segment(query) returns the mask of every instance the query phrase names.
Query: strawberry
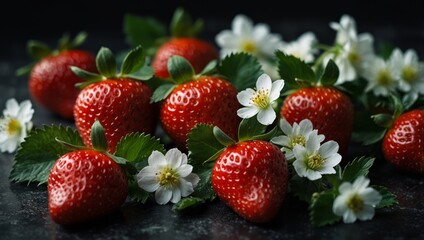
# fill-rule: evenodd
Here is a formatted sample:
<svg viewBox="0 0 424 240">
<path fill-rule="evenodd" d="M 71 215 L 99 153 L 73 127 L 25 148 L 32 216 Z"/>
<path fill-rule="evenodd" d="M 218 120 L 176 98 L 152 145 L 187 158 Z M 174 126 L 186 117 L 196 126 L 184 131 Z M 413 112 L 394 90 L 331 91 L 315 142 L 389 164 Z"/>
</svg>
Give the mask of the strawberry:
<svg viewBox="0 0 424 240">
<path fill-rule="evenodd" d="M 239 215 L 249 221 L 258 223 L 267 222 L 273 219 L 276 215 L 285 197 L 287 191 L 288 181 L 288 170 L 287 161 L 284 155 L 277 147 L 270 143 L 262 140 L 248 140 L 228 146 L 218 157 L 212 171 L 212 186 L 218 197 L 235 211 Z"/>
<path fill-rule="evenodd" d="M 206 41 L 196 38 L 172 38 L 163 44 L 158 50 L 152 62 L 152 66 L 155 70 L 155 76 L 162 78 L 170 78 L 167 65 L 169 58 L 175 55 L 181 56 L 185 58 L 193 67 L 196 73 L 199 73 L 210 61 L 218 59 L 219 55 L 217 49 L 210 43 Z"/>
<path fill-rule="evenodd" d="M 30 94 L 34 101 L 52 112 L 66 119 L 73 119 L 73 107 L 77 96 L 80 90 L 74 86 L 82 80 L 71 71 L 69 67 L 74 66 L 90 71 L 96 71 L 95 58 L 90 52 L 78 49 L 73 49 L 83 42 L 86 36 L 83 32 L 76 38 L 72 44 L 62 39 L 60 49 L 56 51 L 49 50 L 48 46 L 31 40 L 28 44 L 30 52 L 37 61 L 30 72 L 28 85 Z M 20 69 L 20 74 L 24 73 L 26 69 Z"/>
<path fill-rule="evenodd" d="M 402 114 L 394 120 L 393 124 L 386 133 L 382 143 L 382 149 L 385 159 L 395 167 L 401 170 L 422 174 L 424 173 L 424 110 L 415 109 Z"/>
<path fill-rule="evenodd" d="M 138 71 L 144 65 L 144 56 L 141 46 L 130 52 L 125 59 L 121 69 L 121 73 L 116 74 L 116 63 L 112 53 L 108 48 L 101 48 L 97 56 L 97 65 L 102 76 L 86 72 L 77 68 L 73 68 L 74 72 L 82 77 L 88 77 L 90 81 L 85 84 L 89 85 L 83 89 L 78 96 L 74 108 L 74 115 L 76 127 L 86 145 L 91 147 L 90 133 L 93 122 L 97 119 L 103 123 L 108 141 L 109 151 L 113 153 L 116 149 L 116 145 L 122 137 L 131 132 L 144 132 L 152 134 L 156 130 L 157 114 L 158 109 L 156 105 L 149 102 L 152 95 L 152 90 L 147 84 L 138 80 L 136 75 L 131 75 L 134 71 Z M 152 74 L 145 76 L 141 78 L 150 78 Z M 137 64 L 133 66 L 129 65 Z"/>
<path fill-rule="evenodd" d="M 353 120 L 354 114 L 353 105 L 350 99 L 342 92 L 332 87 L 309 87 L 307 88 L 302 88 L 291 94 L 284 100 L 280 113 L 281 117 L 285 117 L 290 124 L 297 123 L 304 119 L 308 119 L 312 122 L 314 129 L 318 129 L 318 133 L 325 135 L 326 140 L 333 140 L 339 143 L 341 155 L 343 155 L 347 153 L 353 126 Z"/>
<path fill-rule="evenodd" d="M 104 129 L 100 122 L 97 119 L 92 126 L 92 141 L 93 148 L 89 149 L 85 146 L 76 146 L 56 138 L 56 141 L 61 143 L 65 148 L 74 150 L 61 156 L 54 164 L 49 173 L 48 182 L 48 205 L 51 218 L 56 222 L 60 224 L 71 224 L 80 223 L 95 219 L 113 212 L 123 204 L 128 194 L 128 181 L 126 173 L 117 163 L 126 164 L 126 160 L 114 156 L 106 152 L 107 148 L 107 141 Z"/>
<path fill-rule="evenodd" d="M 191 66 L 184 58 L 178 56 L 174 56 L 170 59 L 170 63 L 172 80 L 180 85 L 170 85 L 170 91 L 157 100 L 165 99 L 161 105 L 160 114 L 160 122 L 163 129 L 167 134 L 180 149 L 186 149 L 187 135 L 196 124 L 201 123 L 215 125 L 221 128 L 232 137 L 236 136 L 240 119 L 237 115 L 237 110 L 239 106 L 237 99 L 237 90 L 231 83 L 222 78 L 213 76 L 195 76 L 194 71 Z M 183 71 L 188 69 L 188 73 Z"/>
<path fill-rule="evenodd" d="M 94 219 L 108 214 L 114 211 L 124 203 L 128 193 L 128 186 L 126 174 L 118 164 L 113 161 L 110 157 L 102 153 L 92 150 L 81 150 L 68 153 L 60 157 L 55 163 L 50 172 L 48 180 L 48 205 L 51 218 L 56 222 L 60 224 L 70 224 L 79 223 Z"/>
<path fill-rule="evenodd" d="M 196 36 L 202 31 L 203 22 L 200 20 L 192 21 L 191 16 L 181 8 L 177 8 L 170 23 L 171 36 L 164 42 L 160 44 L 152 61 L 152 66 L 155 70 L 155 77 L 167 79 L 170 77 L 167 64 L 170 57 L 177 55 L 184 58 L 193 66 L 195 73 L 199 73 L 205 68 L 207 64 L 213 60 L 217 60 L 219 57 L 218 51 L 215 46 L 211 43 Z"/>
</svg>

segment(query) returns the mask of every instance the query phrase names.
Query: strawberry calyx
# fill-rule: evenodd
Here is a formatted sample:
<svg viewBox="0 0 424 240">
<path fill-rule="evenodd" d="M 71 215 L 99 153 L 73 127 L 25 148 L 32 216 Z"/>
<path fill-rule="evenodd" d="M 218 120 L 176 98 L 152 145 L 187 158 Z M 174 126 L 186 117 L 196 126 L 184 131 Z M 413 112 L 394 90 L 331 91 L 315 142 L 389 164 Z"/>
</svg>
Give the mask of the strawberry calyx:
<svg viewBox="0 0 424 240">
<path fill-rule="evenodd" d="M 36 63 L 41 60 L 47 57 L 51 56 L 55 56 L 64 51 L 75 49 L 84 43 L 87 37 L 87 33 L 82 31 L 75 36 L 71 41 L 70 36 L 67 32 L 59 39 L 57 48 L 55 49 L 50 48 L 47 44 L 40 41 L 34 40 L 29 40 L 27 43 L 27 51 L 33 61 L 29 64 L 18 69 L 17 68 L 16 75 L 19 76 L 24 76 L 29 74 Z"/>
<path fill-rule="evenodd" d="M 96 64 L 99 74 L 89 72 L 75 66 L 70 67 L 73 72 L 81 78 L 86 80 L 85 82 L 79 83 L 75 86 L 82 88 L 97 82 L 108 79 L 113 79 L 128 78 L 136 80 L 145 81 L 151 79 L 154 74 L 154 70 L 150 67 L 145 65 L 145 54 L 141 44 L 135 48 L 129 51 L 125 57 L 120 67 L 120 69 L 118 72 L 117 66 L 117 62 L 115 57 L 113 53 L 109 48 L 105 47 L 101 47 L 96 56 Z"/>
<path fill-rule="evenodd" d="M 189 14 L 181 7 L 176 9 L 172 18 L 170 25 L 170 30 L 171 36 L 176 38 L 185 37 L 196 37 L 202 31 L 204 23 L 202 19 L 196 19 L 194 22 L 193 20 Z"/>
</svg>

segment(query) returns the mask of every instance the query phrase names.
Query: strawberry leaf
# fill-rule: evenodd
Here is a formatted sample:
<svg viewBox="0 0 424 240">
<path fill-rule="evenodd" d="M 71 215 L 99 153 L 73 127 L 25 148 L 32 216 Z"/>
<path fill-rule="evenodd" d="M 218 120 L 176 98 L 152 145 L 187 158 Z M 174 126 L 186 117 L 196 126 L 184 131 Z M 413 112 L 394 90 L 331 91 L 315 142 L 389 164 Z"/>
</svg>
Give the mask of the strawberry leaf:
<svg viewBox="0 0 424 240">
<path fill-rule="evenodd" d="M 235 144 L 236 142 L 224 132 L 219 128 L 220 127 L 215 126 L 213 128 L 213 133 L 215 137 L 221 144 L 225 146 L 229 146 Z"/>
<path fill-rule="evenodd" d="M 177 8 L 175 12 L 171 21 L 170 28 L 172 37 L 194 37 L 198 35 L 201 31 L 203 27 L 203 22 L 200 18 L 194 22 L 193 21 L 190 15 L 182 8 Z"/>
<path fill-rule="evenodd" d="M 58 47 L 59 51 L 63 51 L 67 49 L 68 49 L 69 39 L 70 41 L 70 35 L 66 33 L 59 39 L 58 43 Z"/>
<path fill-rule="evenodd" d="M 126 14 L 124 17 L 124 31 L 126 38 L 127 43 L 134 47 L 141 45 L 148 51 L 145 52 L 150 52 L 154 53 L 156 51 L 149 51 L 149 49 L 153 49 L 158 47 L 157 40 L 167 36 L 167 31 L 165 26 L 153 18 L 147 17 L 143 17 L 131 14 Z"/>
<path fill-rule="evenodd" d="M 144 204 L 146 202 L 150 195 L 149 192 L 148 192 L 144 190 L 139 187 L 137 181 L 135 177 L 129 177 L 128 184 L 128 191 L 130 199 L 133 201 Z"/>
<path fill-rule="evenodd" d="M 117 64 L 114 56 L 112 52 L 109 48 L 103 47 L 102 46 L 96 57 L 96 65 L 98 70 L 100 74 L 108 78 L 113 77 L 116 75 L 117 68 Z"/>
<path fill-rule="evenodd" d="M 78 67 L 74 66 L 70 66 L 70 69 L 79 77 L 85 80 L 90 83 L 95 82 L 102 80 L 102 76 L 95 73 L 92 73 Z M 77 86 L 85 85 L 84 81 L 83 83 L 78 83 Z"/>
<path fill-rule="evenodd" d="M 200 75 L 211 75 L 216 71 L 217 65 L 217 60 L 213 60 L 209 62 L 201 72 Z"/>
<path fill-rule="evenodd" d="M 223 76 L 235 86 L 238 91 L 244 90 L 248 88 L 254 88 L 256 84 L 258 78 L 263 72 L 261 66 L 256 57 L 253 56 L 246 53 L 232 53 L 224 58 L 218 66 L 217 65 L 218 74 Z"/>
<path fill-rule="evenodd" d="M 69 49 L 74 49 L 83 44 L 87 38 L 87 33 L 83 31 L 83 32 L 78 33 L 72 41 L 72 42 L 69 43 Z"/>
<path fill-rule="evenodd" d="M 194 166 L 198 166 L 198 165 L 202 166 L 205 161 L 209 159 L 213 156 L 219 151 L 225 147 L 215 138 L 213 131 L 214 126 L 203 124 L 197 124 L 188 135 L 188 147 L 189 151 L 190 163 Z"/>
<path fill-rule="evenodd" d="M 402 105 L 403 105 L 405 110 L 409 110 L 417 101 L 419 97 L 418 93 L 416 92 L 410 92 L 406 94 L 405 94 L 402 99 Z"/>
<path fill-rule="evenodd" d="M 169 83 L 171 84 L 164 84 L 160 86 L 154 91 L 152 96 L 151 99 L 151 103 L 159 102 L 163 100 L 178 86 L 175 84 Z"/>
<path fill-rule="evenodd" d="M 376 208 L 380 208 L 389 207 L 395 204 L 398 204 L 398 202 L 395 195 L 392 193 L 386 188 L 382 186 L 378 186 L 375 185 L 371 186 L 371 187 L 378 191 L 381 195 L 382 196 L 382 200 L 380 202 L 376 207 Z"/>
<path fill-rule="evenodd" d="M 52 166 L 59 157 L 71 151 L 63 146 L 54 139 L 58 138 L 73 145 L 83 145 L 83 142 L 77 131 L 68 127 L 58 126 L 51 125 L 53 126 L 46 126 L 42 129 L 37 129 L 31 132 L 30 134 L 21 145 L 16 154 L 11 172 L 9 177 L 11 181 L 22 182 L 37 182 L 40 184 L 46 183 Z"/>
<path fill-rule="evenodd" d="M 96 119 L 91 128 L 90 138 L 94 149 L 98 151 L 105 152 L 108 146 L 108 145 L 104 129 L 100 122 Z"/>
<path fill-rule="evenodd" d="M 250 117 L 252 118 L 247 118 L 242 120 L 240 123 L 239 127 L 238 132 L 239 141 L 245 141 L 251 139 L 255 136 L 261 135 L 265 133 L 267 126 L 263 125 L 259 123 L 256 117 Z"/>
<path fill-rule="evenodd" d="M 140 45 L 130 51 L 125 57 L 122 64 L 121 71 L 121 75 L 124 75 L 132 73 L 138 71 L 144 65 L 145 61 L 145 56 L 143 50 L 143 49 Z"/>
<path fill-rule="evenodd" d="M 311 67 L 301 60 L 291 55 L 287 55 L 281 51 L 277 51 L 276 56 L 278 60 L 278 71 L 281 78 L 285 80 L 285 82 L 289 87 L 294 88 L 298 88 L 300 82 L 304 86 L 310 85 L 309 86 L 316 84 L 316 76 Z"/>
<path fill-rule="evenodd" d="M 33 40 L 30 40 L 27 45 L 27 48 L 30 55 L 34 60 L 39 60 L 52 54 L 52 51 L 49 46 L 41 42 Z"/>
<path fill-rule="evenodd" d="M 331 58 L 328 63 L 320 80 L 320 83 L 324 86 L 333 86 L 334 84 L 337 80 L 339 76 L 339 70 L 337 66 L 333 60 Z"/>
<path fill-rule="evenodd" d="M 332 209 L 333 203 L 336 197 L 334 193 L 331 191 L 327 191 L 317 194 L 319 195 L 314 196 L 313 200 L 310 205 L 309 209 L 310 213 L 310 219 L 311 223 L 317 226 L 322 226 L 326 225 L 333 224 L 341 220 L 341 217 L 338 216 L 333 213 Z"/>
<path fill-rule="evenodd" d="M 371 117 L 377 126 L 379 126 L 385 128 L 389 128 L 392 124 L 393 120 L 393 116 L 389 114 L 382 113 L 380 114 L 372 115 Z"/>
<path fill-rule="evenodd" d="M 167 64 L 169 73 L 171 77 L 176 83 L 181 84 L 185 82 L 189 81 L 193 79 L 195 75 L 195 72 L 191 64 L 184 58 L 180 56 L 177 55 L 173 55 L 175 56 L 170 57 Z"/>
<path fill-rule="evenodd" d="M 342 181 L 352 182 L 354 180 L 358 177 L 361 176 L 367 176 L 369 172 L 369 170 L 372 166 L 374 162 L 374 158 L 361 156 L 363 157 L 357 158 L 356 158 L 350 162 L 345 166 L 343 171 L 342 174 Z"/>
<path fill-rule="evenodd" d="M 116 148 L 115 156 L 121 157 L 133 163 L 138 163 L 143 162 L 147 163 L 148 158 L 154 150 L 160 151 L 160 152 L 164 153 L 165 151 L 164 145 L 160 143 L 159 139 L 156 138 L 144 133 L 130 133 L 121 139 Z M 139 169 L 142 165 L 138 165 L 137 168 Z"/>
<path fill-rule="evenodd" d="M 191 197 L 191 196 L 187 198 L 182 198 L 178 203 L 174 204 L 172 208 L 173 210 L 177 210 L 179 211 L 198 206 L 206 202 L 205 201 L 205 200 L 201 198 L 195 197 Z"/>
<path fill-rule="evenodd" d="M 216 195 L 212 187 L 211 178 L 212 171 L 214 163 L 210 163 L 203 166 L 199 166 L 199 165 L 193 168 L 193 172 L 194 172 L 199 175 L 200 180 L 198 184 L 195 188 L 193 194 L 190 196 L 200 198 L 209 201 L 211 201 L 215 199 Z"/>
<path fill-rule="evenodd" d="M 154 75 L 154 70 L 152 67 L 148 66 L 144 66 L 139 69 L 139 70 L 126 75 L 128 77 L 137 80 L 141 80 L 143 81 L 151 79 Z"/>
</svg>

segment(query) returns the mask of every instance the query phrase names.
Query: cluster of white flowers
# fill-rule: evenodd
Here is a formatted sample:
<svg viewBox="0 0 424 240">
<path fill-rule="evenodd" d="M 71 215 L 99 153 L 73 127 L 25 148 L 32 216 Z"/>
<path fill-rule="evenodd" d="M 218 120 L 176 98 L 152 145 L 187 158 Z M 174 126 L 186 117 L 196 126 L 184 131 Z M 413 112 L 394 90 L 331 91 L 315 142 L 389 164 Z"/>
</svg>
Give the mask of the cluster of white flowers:
<svg viewBox="0 0 424 240">
<path fill-rule="evenodd" d="M 388 60 L 384 60 L 381 56 L 376 55 L 374 49 L 374 37 L 369 33 L 358 34 L 355 21 L 350 15 L 343 15 L 339 22 L 331 22 L 330 27 L 336 31 L 336 38 L 333 46 L 329 46 L 327 51 L 322 53 L 322 64 L 326 64 L 332 58 L 339 68 L 340 73 L 336 85 L 356 80 L 361 77 L 368 81 L 366 92 L 371 92 L 377 96 L 387 96 L 390 92 L 399 91 L 409 94 L 419 94 L 424 95 L 424 63 L 419 61 L 417 54 L 413 49 L 409 49 L 403 53 L 400 49 L 395 49 Z M 221 57 L 236 52 L 246 52 L 256 56 L 262 65 L 262 69 L 273 79 L 278 79 L 279 77 L 274 57 L 275 51 L 279 50 L 292 55 L 308 63 L 314 62 L 319 51 L 317 47 L 318 41 L 314 33 L 308 32 L 301 35 L 297 40 L 290 42 L 284 42 L 279 34 L 271 33 L 269 25 L 261 23 L 254 25 L 251 19 L 243 15 L 237 15 L 233 20 L 231 30 L 225 30 L 216 35 L 216 41 L 221 50 Z"/>
<path fill-rule="evenodd" d="M 3 112 L 3 116 L 0 119 L 0 152 L 7 152 L 11 153 L 15 151 L 18 147 L 24 140 L 28 133 L 31 129 L 33 124 L 31 120 L 34 113 L 31 102 L 27 99 L 19 104 L 16 99 L 12 98 L 6 102 L 6 108 Z"/>
</svg>

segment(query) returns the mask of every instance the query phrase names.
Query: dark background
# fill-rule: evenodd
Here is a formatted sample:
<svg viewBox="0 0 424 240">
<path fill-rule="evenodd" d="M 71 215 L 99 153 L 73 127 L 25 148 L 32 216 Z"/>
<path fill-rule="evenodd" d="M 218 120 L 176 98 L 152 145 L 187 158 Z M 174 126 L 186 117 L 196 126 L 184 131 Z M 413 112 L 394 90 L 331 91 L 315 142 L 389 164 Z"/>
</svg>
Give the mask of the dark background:
<svg viewBox="0 0 424 240">
<path fill-rule="evenodd" d="M 365 1 L 351 0 L 301 1 L 261 0 L 255 1 L 225 0 L 195 1 L 191 0 L 167 1 L 161 0 L 139 1 L 131 0 L 117 1 L 76 0 L 70 1 L 29 1 L 15 0 L 8 3 L 10 7 L 4 7 L 1 15 L 2 31 L 0 55 L 3 59 L 13 56 L 12 52 L 19 53 L 23 45 L 30 39 L 45 41 L 57 39 L 65 32 L 74 34 L 82 30 L 89 32 L 88 44 L 95 52 L 101 45 L 112 44 L 119 48 L 126 48 L 125 36 L 122 31 L 123 16 L 127 13 L 137 14 L 143 16 L 151 16 L 168 25 L 175 8 L 182 6 L 195 18 L 204 18 L 206 25 L 201 37 L 214 41 L 213 37 L 222 30 L 230 28 L 233 17 L 238 13 L 242 13 L 250 17 L 255 23 L 264 22 L 269 24 L 272 32 L 280 33 L 284 40 L 290 41 L 307 31 L 314 32 L 321 43 L 331 43 L 334 39 L 335 33 L 327 24 L 332 21 L 338 21 L 343 14 L 350 14 L 357 22 L 358 33 L 369 32 L 375 36 L 376 43 L 389 42 L 404 49 L 411 47 L 415 48 L 422 56 L 424 52 L 424 1 L 409 0 L 399 1 Z"/>
</svg>

